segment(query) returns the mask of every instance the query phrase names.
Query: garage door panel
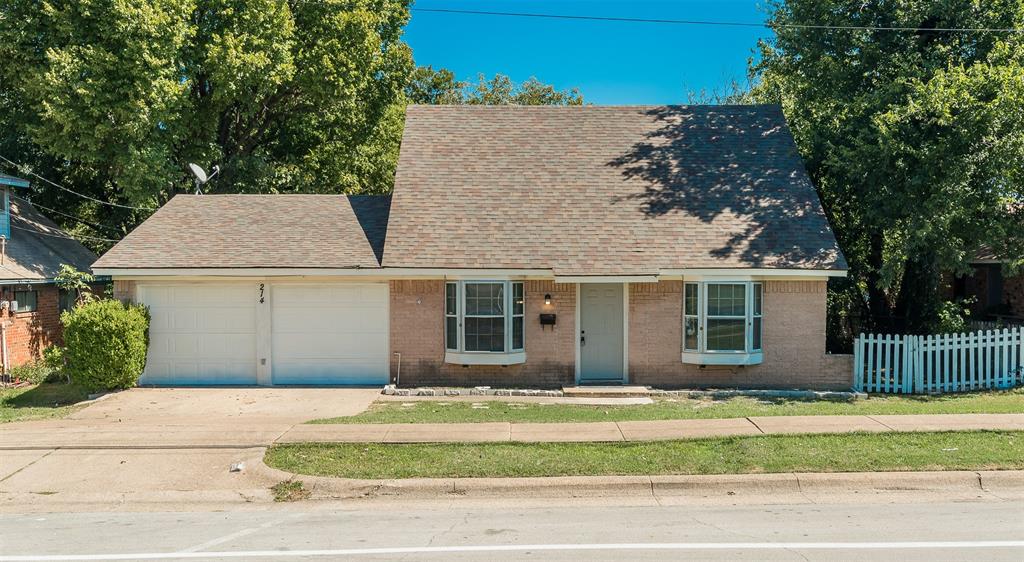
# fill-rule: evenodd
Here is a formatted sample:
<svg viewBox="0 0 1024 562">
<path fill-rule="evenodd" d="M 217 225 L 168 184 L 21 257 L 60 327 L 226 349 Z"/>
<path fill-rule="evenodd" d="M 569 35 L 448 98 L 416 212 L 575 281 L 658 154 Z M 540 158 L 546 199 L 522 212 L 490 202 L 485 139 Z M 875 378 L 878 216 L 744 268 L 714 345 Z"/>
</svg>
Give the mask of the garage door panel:
<svg viewBox="0 0 1024 562">
<path fill-rule="evenodd" d="M 382 384 L 387 382 L 387 308 L 388 290 L 386 284 L 363 284 L 340 283 L 328 285 L 274 285 L 272 305 L 273 379 L 275 384 Z"/>
<path fill-rule="evenodd" d="M 140 380 L 141 384 L 209 385 L 256 384 L 255 285 L 236 283 L 219 284 L 197 283 L 185 283 L 170 285 L 139 284 L 139 301 L 149 306 L 151 315 L 150 332 L 150 345 L 145 372 Z"/>
</svg>

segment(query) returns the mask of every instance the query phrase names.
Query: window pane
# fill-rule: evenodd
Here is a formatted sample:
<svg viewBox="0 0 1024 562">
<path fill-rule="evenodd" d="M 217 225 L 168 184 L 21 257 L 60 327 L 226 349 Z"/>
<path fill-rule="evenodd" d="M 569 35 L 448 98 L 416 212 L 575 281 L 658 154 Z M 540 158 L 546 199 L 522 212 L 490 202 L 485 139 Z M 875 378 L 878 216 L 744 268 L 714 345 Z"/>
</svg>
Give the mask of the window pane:
<svg viewBox="0 0 1024 562">
<path fill-rule="evenodd" d="M 457 283 L 446 283 L 446 314 L 451 315 L 455 315 L 457 311 Z"/>
<path fill-rule="evenodd" d="M 694 316 L 698 315 L 698 290 L 699 286 L 696 284 L 685 284 L 684 314 Z"/>
<path fill-rule="evenodd" d="M 454 316 L 446 317 L 446 348 L 452 350 L 458 350 L 458 319 Z"/>
<path fill-rule="evenodd" d="M 523 283 L 512 283 L 513 297 L 513 315 L 522 315 L 524 312 L 524 306 Z"/>
<path fill-rule="evenodd" d="M 762 324 L 762 318 L 756 316 L 753 320 L 753 325 L 752 340 L 753 338 L 752 348 L 756 350 L 761 350 L 762 348 L 761 338 Z"/>
<path fill-rule="evenodd" d="M 464 285 L 466 293 L 466 315 L 504 315 L 504 284 L 492 283 L 468 283 Z"/>
<path fill-rule="evenodd" d="M 744 330 L 745 320 L 737 319 L 708 319 L 707 324 L 707 349 L 710 351 L 745 351 L 745 343 Z"/>
<path fill-rule="evenodd" d="M 512 320 L 512 349 L 517 350 L 523 349 L 524 317 L 514 317 Z"/>
<path fill-rule="evenodd" d="M 504 327 L 504 318 L 482 318 L 466 317 L 464 325 L 465 351 L 478 351 L 503 352 L 505 336 Z"/>
<path fill-rule="evenodd" d="M 708 316 L 745 316 L 745 285 L 741 284 L 708 284 Z"/>
<path fill-rule="evenodd" d="M 688 350 L 698 350 L 698 319 L 695 317 L 685 317 L 684 330 L 685 334 L 684 339 L 684 348 Z"/>
<path fill-rule="evenodd" d="M 37 310 L 37 296 L 36 291 L 15 291 L 15 300 L 17 304 L 16 312 L 31 312 Z"/>
<path fill-rule="evenodd" d="M 753 314 L 759 317 L 762 313 L 762 291 L 763 285 L 759 284 L 754 284 L 753 287 L 754 298 L 753 299 L 753 308 L 754 306 Z"/>
</svg>

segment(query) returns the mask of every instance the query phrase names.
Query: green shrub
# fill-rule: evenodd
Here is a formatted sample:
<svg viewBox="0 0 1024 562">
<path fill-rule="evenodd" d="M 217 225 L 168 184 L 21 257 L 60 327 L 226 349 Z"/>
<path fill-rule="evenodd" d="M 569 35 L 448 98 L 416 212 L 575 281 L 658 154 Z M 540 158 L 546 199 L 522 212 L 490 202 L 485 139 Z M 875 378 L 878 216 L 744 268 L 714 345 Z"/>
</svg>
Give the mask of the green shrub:
<svg viewBox="0 0 1024 562">
<path fill-rule="evenodd" d="M 9 372 L 11 378 L 36 384 L 47 382 L 53 374 L 53 370 L 42 360 L 32 360 L 23 364 L 12 367 Z"/>
<path fill-rule="evenodd" d="M 147 338 L 149 315 L 144 306 L 126 305 L 116 300 L 98 300 L 82 304 L 62 314 L 61 319 L 64 329 L 66 367 L 71 379 L 89 390 L 110 390 L 128 388 L 135 385 L 144 368 L 148 343 Z"/>
<path fill-rule="evenodd" d="M 43 349 L 41 361 L 51 372 L 50 376 L 45 380 L 48 382 L 55 382 L 61 379 L 65 375 L 66 371 L 64 348 L 54 345 Z"/>
</svg>

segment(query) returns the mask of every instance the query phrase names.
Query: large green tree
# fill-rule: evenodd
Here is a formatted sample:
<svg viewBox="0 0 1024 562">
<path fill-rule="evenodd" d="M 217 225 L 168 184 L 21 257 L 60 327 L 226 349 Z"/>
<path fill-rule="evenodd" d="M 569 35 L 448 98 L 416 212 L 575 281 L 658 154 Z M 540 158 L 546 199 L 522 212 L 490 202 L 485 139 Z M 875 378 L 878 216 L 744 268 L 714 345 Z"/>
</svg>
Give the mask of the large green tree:
<svg viewBox="0 0 1024 562">
<path fill-rule="evenodd" d="M 478 76 L 476 83 L 458 80 L 451 71 L 443 68 L 436 70 L 429 66 L 416 68 L 406 89 L 407 98 L 410 103 L 427 104 L 509 105 L 583 105 L 583 96 L 577 89 L 559 90 L 532 77 L 520 83 L 515 83 L 507 75 L 497 74 L 488 80 L 483 74 Z"/>
<path fill-rule="evenodd" d="M 192 190 L 187 163 L 218 164 L 222 173 L 206 189 L 213 192 L 380 192 L 389 188 L 400 133 L 403 91 L 413 67 L 410 50 L 399 38 L 409 16 L 406 0 L 48 0 L 5 0 L 0 6 L 0 148 L 4 156 L 30 166 L 31 170 L 97 199 L 133 207 L 156 207 L 176 192 Z M 143 218 L 146 212 L 104 206 L 38 183 L 37 203 L 70 211 L 90 234 L 115 238 Z M 101 225 L 91 230 L 85 223 Z"/>
<path fill-rule="evenodd" d="M 939 316 L 943 274 L 964 271 L 980 246 L 989 246 L 1010 260 L 1010 269 L 1024 265 L 1024 33 L 1000 31 L 938 31 L 969 28 L 1024 28 L 1024 0 L 890 0 L 867 3 L 857 0 L 773 0 L 768 23 L 774 27 L 775 39 L 761 42 L 759 59 L 752 68 L 758 82 L 753 95 L 760 100 L 780 102 L 852 269 L 849 289 L 878 328 L 901 327 L 916 331 L 933 328 Z M 914 31 L 867 29 L 881 27 L 925 28 Z M 820 29 L 821 25 L 861 27 L 857 29 Z"/>
</svg>

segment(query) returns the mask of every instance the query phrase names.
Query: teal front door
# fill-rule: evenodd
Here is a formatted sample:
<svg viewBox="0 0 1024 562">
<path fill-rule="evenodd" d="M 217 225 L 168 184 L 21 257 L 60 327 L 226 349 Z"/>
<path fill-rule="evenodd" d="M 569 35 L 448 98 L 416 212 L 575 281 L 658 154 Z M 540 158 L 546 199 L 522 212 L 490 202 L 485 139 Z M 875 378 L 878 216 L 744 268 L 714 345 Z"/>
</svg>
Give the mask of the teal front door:
<svg viewBox="0 0 1024 562">
<path fill-rule="evenodd" d="M 579 335 L 580 357 L 580 383 L 615 382 L 624 382 L 624 309 L 624 285 L 619 283 L 580 284 L 580 318 Z"/>
</svg>

